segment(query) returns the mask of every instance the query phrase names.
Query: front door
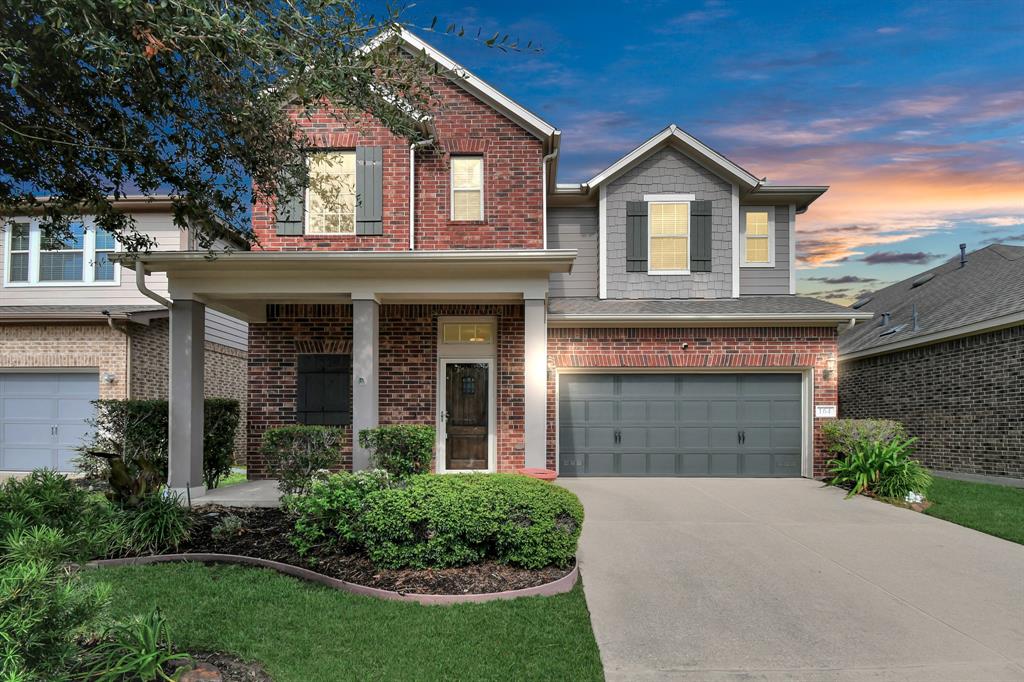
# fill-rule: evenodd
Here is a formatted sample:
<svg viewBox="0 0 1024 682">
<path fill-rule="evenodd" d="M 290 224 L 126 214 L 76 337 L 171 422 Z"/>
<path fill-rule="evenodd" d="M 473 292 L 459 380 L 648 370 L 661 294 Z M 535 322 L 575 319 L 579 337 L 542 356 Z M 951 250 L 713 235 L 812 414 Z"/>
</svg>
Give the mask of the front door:
<svg viewBox="0 0 1024 682">
<path fill-rule="evenodd" d="M 443 410 L 440 416 L 441 433 L 444 450 L 444 470 L 451 471 L 487 470 L 489 466 L 490 440 L 492 419 L 490 401 L 490 361 L 454 361 L 444 360 L 442 364 L 443 377 L 441 402 Z"/>
</svg>

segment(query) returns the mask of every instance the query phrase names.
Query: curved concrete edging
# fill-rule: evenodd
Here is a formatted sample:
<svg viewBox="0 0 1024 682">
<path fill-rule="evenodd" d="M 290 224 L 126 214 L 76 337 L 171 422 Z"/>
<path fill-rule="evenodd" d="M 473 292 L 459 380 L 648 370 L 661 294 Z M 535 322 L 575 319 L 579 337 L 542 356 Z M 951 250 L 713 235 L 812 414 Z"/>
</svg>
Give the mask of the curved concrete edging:
<svg viewBox="0 0 1024 682">
<path fill-rule="evenodd" d="M 361 585 L 324 575 L 311 570 L 289 564 L 249 556 L 211 553 L 182 553 L 90 561 L 85 564 L 85 568 L 97 568 L 177 562 L 220 563 L 239 564 L 267 568 L 288 575 L 350 593 L 387 600 L 419 603 L 425 605 L 446 605 L 460 603 L 477 603 L 531 596 L 549 596 L 566 593 L 572 590 L 578 579 L 578 563 L 574 564 L 570 572 L 557 580 L 538 586 L 492 593 L 454 594 L 432 594 L 404 593 Z"/>
</svg>

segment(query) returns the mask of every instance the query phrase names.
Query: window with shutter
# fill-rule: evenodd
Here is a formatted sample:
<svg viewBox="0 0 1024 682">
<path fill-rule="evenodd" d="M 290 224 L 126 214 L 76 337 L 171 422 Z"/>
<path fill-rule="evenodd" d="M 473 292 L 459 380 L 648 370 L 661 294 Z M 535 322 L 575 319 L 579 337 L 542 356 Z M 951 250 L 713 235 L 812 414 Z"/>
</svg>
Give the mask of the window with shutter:
<svg viewBox="0 0 1024 682">
<path fill-rule="evenodd" d="M 351 400 L 352 392 L 351 358 L 347 355 L 325 354 L 298 355 L 296 410 L 297 421 L 302 424 L 329 425 L 335 426 L 350 425 L 352 420 Z"/>
<path fill-rule="evenodd" d="M 356 216 L 356 155 L 354 151 L 329 151 L 313 153 L 308 156 L 309 176 L 309 186 L 306 191 L 305 232 L 309 234 L 351 234 L 355 232 Z"/>
<path fill-rule="evenodd" d="M 690 223 L 689 202 L 650 202 L 649 207 L 648 227 L 649 237 L 649 251 L 648 272 L 660 274 L 687 274 L 689 270 L 690 246 Z"/>
</svg>

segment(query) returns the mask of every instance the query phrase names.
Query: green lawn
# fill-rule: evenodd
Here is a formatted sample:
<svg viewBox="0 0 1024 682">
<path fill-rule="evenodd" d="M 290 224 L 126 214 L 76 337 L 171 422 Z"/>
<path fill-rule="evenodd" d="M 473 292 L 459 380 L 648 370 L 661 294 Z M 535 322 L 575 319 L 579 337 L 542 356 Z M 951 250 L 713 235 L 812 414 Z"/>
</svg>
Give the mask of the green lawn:
<svg viewBox="0 0 1024 682">
<path fill-rule="evenodd" d="M 928 493 L 928 498 L 933 504 L 924 513 L 1024 545 L 1024 489 L 940 478 L 936 477 Z"/>
<path fill-rule="evenodd" d="M 267 570 L 233 566 L 208 567 L 194 563 L 84 571 L 85 581 L 111 583 L 115 616 L 122 617 L 143 613 L 156 604 L 168 617 L 175 642 L 184 648 L 226 651 L 262 663 L 276 682 L 332 682 L 338 680 L 429 680 L 452 679 L 495 680 L 602 680 L 603 673 L 581 585 L 565 595 L 443 607 L 388 602 L 352 595 L 307 583 Z"/>
<path fill-rule="evenodd" d="M 247 479 L 246 469 L 243 467 L 233 467 L 232 471 L 218 482 L 218 489 L 245 482 Z"/>
</svg>

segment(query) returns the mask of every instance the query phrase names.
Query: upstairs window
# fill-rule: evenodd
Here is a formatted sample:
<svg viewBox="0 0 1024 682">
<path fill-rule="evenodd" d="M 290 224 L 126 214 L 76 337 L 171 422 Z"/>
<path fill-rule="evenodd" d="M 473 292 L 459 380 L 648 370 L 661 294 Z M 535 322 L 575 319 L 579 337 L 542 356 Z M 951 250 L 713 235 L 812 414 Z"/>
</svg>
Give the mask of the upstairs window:
<svg viewBox="0 0 1024 682">
<path fill-rule="evenodd" d="M 774 237 L 772 227 L 774 223 L 774 207 L 743 208 L 742 215 L 741 263 L 746 267 L 774 267 Z"/>
<path fill-rule="evenodd" d="M 70 225 L 70 236 L 62 240 L 56 237 L 41 236 L 39 263 L 39 282 L 83 281 L 84 271 L 85 228 L 83 224 Z"/>
<path fill-rule="evenodd" d="M 649 207 L 649 273 L 676 274 L 689 274 L 689 227 L 690 219 L 688 202 L 650 202 Z"/>
<path fill-rule="evenodd" d="M 27 283 L 29 279 L 30 235 L 30 223 L 14 223 L 9 226 L 11 234 L 8 251 L 9 255 L 7 267 L 8 281 L 14 283 Z"/>
<path fill-rule="evenodd" d="M 4 280 L 6 286 L 53 286 L 95 284 L 118 284 L 118 269 L 109 257 L 119 249 L 112 234 L 86 220 L 69 226 L 70 234 L 62 238 L 47 235 L 36 221 L 8 223 L 6 227 Z"/>
<path fill-rule="evenodd" d="M 451 161 L 451 217 L 453 221 L 483 221 L 483 156 L 452 156 Z"/>
<path fill-rule="evenodd" d="M 315 153 L 308 156 L 309 172 L 309 186 L 306 192 L 305 230 L 306 234 L 351 234 L 355 233 L 356 209 L 356 155 L 354 151 L 332 151 Z"/>
</svg>

